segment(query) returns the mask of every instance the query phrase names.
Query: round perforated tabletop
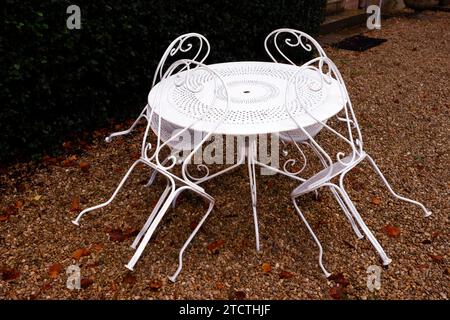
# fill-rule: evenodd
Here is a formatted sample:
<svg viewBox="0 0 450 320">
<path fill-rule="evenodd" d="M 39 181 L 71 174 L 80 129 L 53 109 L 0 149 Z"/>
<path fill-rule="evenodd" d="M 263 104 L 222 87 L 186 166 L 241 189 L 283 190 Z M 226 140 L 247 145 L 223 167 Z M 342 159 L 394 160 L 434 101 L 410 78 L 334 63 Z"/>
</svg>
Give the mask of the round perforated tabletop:
<svg viewBox="0 0 450 320">
<path fill-rule="evenodd" d="M 188 79 L 189 85 L 179 85 L 185 71 L 169 77 L 163 80 L 154 87 L 149 94 L 149 102 L 151 107 L 165 120 L 179 127 L 186 127 L 195 124 L 190 128 L 197 131 L 213 131 L 217 134 L 242 135 L 248 135 L 280 132 L 298 129 L 297 125 L 291 118 L 286 108 L 290 110 L 298 123 L 305 128 L 317 122 L 305 112 L 305 108 L 317 119 L 324 121 L 338 113 L 343 107 L 343 102 L 337 81 L 333 79 L 328 82 L 322 81 L 319 73 L 312 70 L 303 70 L 295 76 L 295 86 L 291 83 L 286 93 L 288 83 L 299 69 L 297 66 L 267 62 L 230 62 L 226 63 L 213 64 L 208 66 L 219 74 L 226 83 L 231 102 L 228 110 L 226 119 L 222 121 L 219 127 L 215 128 L 223 117 L 227 106 L 225 89 L 213 74 L 201 69 L 191 69 Z M 199 90 L 192 90 L 193 86 Z"/>
</svg>

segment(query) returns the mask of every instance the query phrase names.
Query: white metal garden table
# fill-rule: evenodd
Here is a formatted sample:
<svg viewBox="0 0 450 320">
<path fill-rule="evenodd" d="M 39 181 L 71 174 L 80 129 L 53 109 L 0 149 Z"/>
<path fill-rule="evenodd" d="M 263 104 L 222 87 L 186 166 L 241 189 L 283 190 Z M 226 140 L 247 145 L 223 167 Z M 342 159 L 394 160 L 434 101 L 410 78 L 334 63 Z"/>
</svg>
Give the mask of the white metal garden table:
<svg viewBox="0 0 450 320">
<path fill-rule="evenodd" d="M 163 120 L 181 128 L 189 126 L 195 120 L 200 120 L 191 129 L 199 132 L 212 131 L 216 134 L 248 137 L 245 149 L 237 163 L 219 172 L 197 179 L 198 183 L 214 178 L 244 163 L 247 157 L 256 239 L 256 246 L 259 251 L 259 236 L 256 205 L 257 200 L 255 164 L 304 182 L 304 179 L 280 169 L 258 161 L 256 149 L 256 135 L 285 132 L 298 129 L 299 123 L 307 130 L 317 123 L 314 118 L 324 121 L 337 114 L 343 107 L 339 86 L 336 80 L 322 81 L 320 72 L 310 70 L 302 70 L 301 74 L 296 74 L 300 68 L 292 65 L 269 62 L 230 62 L 210 65 L 225 81 L 232 102 L 226 119 L 216 128 L 217 121 L 225 114 L 226 98 L 221 86 L 216 84 L 209 73 L 192 73 L 188 78 L 196 87 L 201 86 L 201 90 L 196 91 L 177 85 L 178 78 L 183 76 L 183 72 L 162 81 L 155 86 L 149 94 L 149 102 L 154 110 L 159 110 L 159 115 Z M 295 86 L 287 90 L 288 83 L 292 78 L 295 74 Z M 287 107 L 296 120 L 296 124 L 287 111 Z M 309 111 L 310 116 L 305 112 L 305 108 Z M 209 116 L 204 118 L 205 113 Z"/>
<path fill-rule="evenodd" d="M 323 187 L 329 187 L 358 238 L 363 238 L 360 228 L 387 266 L 391 261 L 375 237 L 364 222 L 345 189 L 344 176 L 363 160 L 367 159 L 395 198 L 419 206 L 428 217 L 431 213 L 422 203 L 399 195 L 393 190 L 374 161 L 363 149 L 362 135 L 342 76 L 336 66 L 328 57 L 317 41 L 307 34 L 299 30 L 283 28 L 275 30 L 266 37 L 264 44 L 267 53 L 273 62 L 234 62 L 205 65 L 204 62 L 210 51 L 210 44 L 202 34 L 190 33 L 177 37 L 165 51 L 156 69 L 147 104 L 129 129 L 113 133 L 106 138 L 107 143 L 112 138 L 130 133 L 142 119 L 148 121 L 142 142 L 141 155 L 131 166 L 109 199 L 103 203 L 84 209 L 72 222 L 78 226 L 81 217 L 91 211 L 107 206 L 115 197 L 137 165 L 142 164 L 151 168 L 153 172 L 148 184 L 159 174 L 166 178 L 167 186 L 132 245 L 136 251 L 126 267 L 132 270 L 171 204 L 174 205 L 180 193 L 189 190 L 203 198 L 208 204 L 207 210 L 184 244 L 179 253 L 177 271 L 168 279 L 175 281 L 182 268 L 184 252 L 214 208 L 214 198 L 202 188 L 199 184 L 225 173 L 244 163 L 247 157 L 257 249 L 259 251 L 259 237 L 257 213 L 256 165 L 299 181 L 300 185 L 291 192 L 294 207 L 319 248 L 319 264 L 326 277 L 330 275 L 323 265 L 323 250 L 319 240 L 299 208 L 295 198 Z M 189 173 L 189 164 L 198 151 L 206 151 L 211 145 L 206 145 L 214 135 L 227 135 L 238 138 L 238 149 L 238 160 L 234 164 L 234 149 L 232 165 L 211 174 L 206 164 L 194 162 L 205 174 L 197 178 Z M 287 160 L 280 170 L 275 162 L 265 163 L 257 153 L 257 143 L 262 146 L 260 137 L 265 134 L 277 134 L 283 143 L 292 143 L 300 153 L 303 160 L 303 167 L 293 172 L 286 167 L 297 162 L 296 158 Z M 334 137 L 352 149 L 329 154 L 315 139 L 315 135 L 325 127 Z M 307 179 L 299 177 L 308 162 L 300 144 L 310 147 L 323 165 L 323 169 Z M 283 51 L 285 47 L 300 47 L 308 52 L 316 51 L 317 57 L 298 67 Z M 192 59 L 179 59 L 168 67 L 165 60 L 179 53 L 187 54 L 194 47 L 193 43 L 198 43 Z M 341 122 L 345 123 L 345 132 L 341 133 L 332 127 Z M 149 128 L 157 135 L 156 146 L 149 139 Z M 181 176 L 170 170 L 177 164 L 181 165 Z M 187 156 L 177 157 L 181 151 L 189 151 Z M 159 158 L 161 152 L 167 145 L 170 149 Z M 326 121 L 335 115 L 338 121 Z M 338 179 L 335 184 L 330 181 L 334 178 Z M 290 64 L 282 64 L 278 61 L 285 61 Z"/>
</svg>

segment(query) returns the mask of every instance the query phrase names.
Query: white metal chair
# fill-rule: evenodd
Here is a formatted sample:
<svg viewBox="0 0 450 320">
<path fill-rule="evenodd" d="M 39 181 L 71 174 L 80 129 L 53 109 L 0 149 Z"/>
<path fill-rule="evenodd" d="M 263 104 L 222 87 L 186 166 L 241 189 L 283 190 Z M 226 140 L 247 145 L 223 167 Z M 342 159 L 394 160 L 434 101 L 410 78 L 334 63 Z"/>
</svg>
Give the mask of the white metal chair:
<svg viewBox="0 0 450 320">
<path fill-rule="evenodd" d="M 328 57 L 319 57 L 302 66 L 293 76 L 288 86 L 295 85 L 295 78 L 307 69 L 314 69 L 320 74 L 325 82 L 328 77 L 332 77 L 340 84 L 340 92 L 345 115 L 344 121 L 345 133 L 341 133 L 336 129 L 324 122 L 317 119 L 305 108 L 305 112 L 324 128 L 331 132 L 337 139 L 345 143 L 349 148 L 347 154 L 341 151 L 336 153 L 336 160 L 332 160 L 332 156 L 317 142 L 315 137 L 309 133 L 307 129 L 300 126 L 290 111 L 288 106 L 285 106 L 293 121 L 297 123 L 298 129 L 302 131 L 304 135 L 308 137 L 310 144 L 316 151 L 325 168 L 312 176 L 292 191 L 291 195 L 295 208 L 311 234 L 319 249 L 319 264 L 327 278 L 330 274 L 324 266 L 322 260 L 323 250 L 320 242 L 305 218 L 296 201 L 299 196 L 316 190 L 324 186 L 330 187 L 333 192 L 338 195 L 336 198 L 344 210 L 348 209 L 365 235 L 372 244 L 380 256 L 384 265 L 388 265 L 391 261 L 375 237 L 364 222 L 345 189 L 344 182 L 344 178 L 346 174 L 363 160 L 367 159 L 393 196 L 398 199 L 417 205 L 424 211 L 426 217 L 432 213 L 426 209 L 424 205 L 416 201 L 401 196 L 394 192 L 392 188 L 372 158 L 363 149 L 363 144 L 361 132 L 353 110 L 351 102 L 345 85 L 342 77 L 335 64 Z M 320 69 L 325 66 L 328 68 L 329 72 L 325 73 Z M 334 178 L 338 179 L 337 183 L 330 182 Z M 320 67 L 313 67 L 316 63 Z"/>
<path fill-rule="evenodd" d="M 175 273 L 169 279 L 175 281 L 182 268 L 182 259 L 185 250 L 209 215 L 214 205 L 214 199 L 198 185 L 190 181 L 186 174 L 187 165 L 198 150 L 211 136 L 213 131 L 221 124 L 226 117 L 230 102 L 227 86 L 218 73 L 201 63 L 191 60 L 182 59 L 172 64 L 161 78 L 162 80 L 175 76 L 177 80 L 176 85 L 197 92 L 202 89 L 189 81 L 192 74 L 201 72 L 213 77 L 216 85 L 220 85 L 226 96 L 226 107 L 222 116 L 214 128 L 205 134 L 202 140 L 198 143 L 183 161 L 182 176 L 178 176 L 170 171 L 177 164 L 177 159 L 174 155 L 163 156 L 165 148 L 171 149 L 171 143 L 176 141 L 178 137 L 193 127 L 193 126 L 209 114 L 204 114 L 192 120 L 191 124 L 180 130 L 164 141 L 161 138 L 162 123 L 163 119 L 159 116 L 163 104 L 158 101 L 150 101 L 150 93 L 148 104 L 157 106 L 157 108 L 147 108 L 145 116 L 148 120 L 142 143 L 141 156 L 130 168 L 121 181 L 109 200 L 96 206 L 83 210 L 72 223 L 78 225 L 82 216 L 89 212 L 106 206 L 113 200 L 135 167 L 141 163 L 153 169 L 155 173 L 159 173 L 167 179 L 167 186 L 152 212 L 131 246 L 137 250 L 126 267 L 132 270 L 169 207 L 180 193 L 186 190 L 190 190 L 209 202 L 209 206 L 205 214 L 182 247 L 179 253 L 179 264 Z M 153 119 L 156 119 L 157 142 L 154 148 L 149 141 L 149 134 L 152 127 Z M 159 90 L 165 90 L 164 81 L 161 81 L 160 85 L 153 88 L 157 92 L 152 96 L 156 99 L 160 98 Z"/>
<path fill-rule="evenodd" d="M 265 49 L 271 60 L 277 63 L 287 63 L 293 65 L 297 64 L 283 52 L 283 45 L 288 47 L 295 48 L 300 47 L 309 53 L 320 59 L 315 59 L 313 63 L 307 62 L 299 67 L 306 70 L 311 68 L 316 64 L 318 69 L 323 73 L 323 64 L 327 56 L 324 50 L 320 45 L 313 37 L 306 33 L 298 30 L 287 28 L 281 28 L 273 31 L 267 36 L 264 43 Z M 302 130 L 297 129 L 277 133 L 283 144 L 289 143 L 294 145 L 303 159 L 303 164 L 300 170 L 297 171 L 293 174 L 300 174 L 305 168 L 307 163 L 307 159 L 300 145 L 304 145 L 311 148 L 318 156 L 323 165 L 326 166 L 326 164 L 320 156 L 316 149 L 309 143 L 309 137 L 314 137 L 323 129 L 323 124 L 316 122 Z M 340 196 L 333 188 L 330 188 L 332 193 L 343 210 L 353 229 L 358 238 L 363 238 L 362 234 L 359 230 L 349 210 Z M 289 159 L 285 164 L 294 164 L 298 159 Z M 346 121 L 346 119 L 336 116 L 339 121 Z M 318 196 L 317 190 L 315 191 L 316 197 Z M 330 70 L 327 70 L 327 74 L 329 75 Z M 284 171 L 288 171 L 286 166 Z M 322 78 L 326 81 L 327 78 Z M 306 131 L 308 135 L 303 132 Z"/>
<path fill-rule="evenodd" d="M 167 69 L 168 62 L 173 61 L 177 57 L 189 55 L 191 56 L 190 60 L 202 63 L 206 60 L 210 52 L 210 45 L 207 39 L 203 35 L 196 33 L 187 33 L 178 37 L 170 43 L 161 58 L 158 64 L 153 77 L 151 89 L 160 81 Z M 177 150 L 192 150 L 194 146 L 193 144 L 195 140 L 187 140 L 175 141 L 170 139 L 173 133 L 183 129 L 161 118 L 161 125 L 159 129 L 156 117 L 149 120 L 147 116 L 148 114 L 148 109 L 153 107 L 146 104 L 138 117 L 134 122 L 129 129 L 113 133 L 106 137 L 105 141 L 109 143 L 115 137 L 125 135 L 133 131 L 142 118 L 148 121 L 152 130 L 163 141 L 169 141 L 170 146 Z M 150 186 L 156 177 L 157 172 L 153 172 L 150 177 L 146 186 Z M 188 136 L 194 136 L 195 132 L 189 129 Z"/>
<path fill-rule="evenodd" d="M 210 45 L 207 39 L 203 35 L 196 33 L 188 33 L 180 36 L 173 40 L 164 53 L 155 71 L 151 87 L 153 88 L 162 78 L 167 68 L 167 63 L 168 59 L 174 61 L 174 57 L 179 57 L 175 60 L 181 59 L 180 55 L 184 53 L 185 59 L 189 59 L 197 62 L 204 63 L 210 52 Z M 107 142 L 111 142 L 112 138 L 130 133 L 137 125 L 142 118 L 147 120 L 147 110 L 152 107 L 147 104 L 129 129 L 113 133 L 104 139 Z M 163 120 L 162 123 L 161 139 L 164 141 L 168 140 L 173 131 L 179 128 L 169 122 Z M 172 142 L 173 146 L 177 146 L 183 150 L 189 150 L 194 147 L 186 142 Z M 154 121 L 151 127 L 154 132 L 157 130 L 157 125 Z M 189 53 L 191 57 L 186 57 Z"/>
</svg>

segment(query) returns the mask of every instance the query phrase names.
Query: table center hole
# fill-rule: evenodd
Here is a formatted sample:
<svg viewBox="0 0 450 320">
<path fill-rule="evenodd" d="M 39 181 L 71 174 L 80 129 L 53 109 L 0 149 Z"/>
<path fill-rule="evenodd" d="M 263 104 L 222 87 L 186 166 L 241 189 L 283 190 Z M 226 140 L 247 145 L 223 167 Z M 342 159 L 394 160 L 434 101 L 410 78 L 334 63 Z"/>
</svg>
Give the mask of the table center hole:
<svg viewBox="0 0 450 320">
<path fill-rule="evenodd" d="M 244 92 L 243 90 L 243 93 L 247 93 L 246 94 L 251 92 L 249 90 L 245 90 Z"/>
</svg>

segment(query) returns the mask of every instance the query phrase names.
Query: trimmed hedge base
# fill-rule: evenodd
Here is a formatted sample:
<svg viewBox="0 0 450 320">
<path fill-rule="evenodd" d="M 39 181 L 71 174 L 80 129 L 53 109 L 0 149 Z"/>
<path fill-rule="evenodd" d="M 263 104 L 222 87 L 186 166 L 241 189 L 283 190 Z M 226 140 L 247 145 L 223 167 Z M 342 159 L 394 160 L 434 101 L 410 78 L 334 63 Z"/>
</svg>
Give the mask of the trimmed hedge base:
<svg viewBox="0 0 450 320">
<path fill-rule="evenodd" d="M 0 93 L 3 102 L 0 111 L 0 162 L 4 163 L 19 159 L 24 160 L 47 153 L 56 152 L 69 133 L 80 132 L 104 126 L 112 119 L 120 120 L 134 118 L 145 104 L 154 69 L 167 45 L 178 35 L 188 32 L 198 32 L 204 34 L 210 42 L 212 51 L 206 63 L 237 60 L 266 60 L 263 44 L 264 37 L 275 28 L 290 27 L 314 34 L 320 26 L 325 1 L 297 0 L 274 1 L 270 0 L 176 1 L 167 0 L 135 1 L 131 4 L 120 0 L 76 1 L 55 1 L 5 0 L 1 12 L 4 29 L 0 45 L 1 78 Z M 81 30 L 70 30 L 66 29 L 67 7 L 76 3 L 81 9 Z"/>
</svg>

